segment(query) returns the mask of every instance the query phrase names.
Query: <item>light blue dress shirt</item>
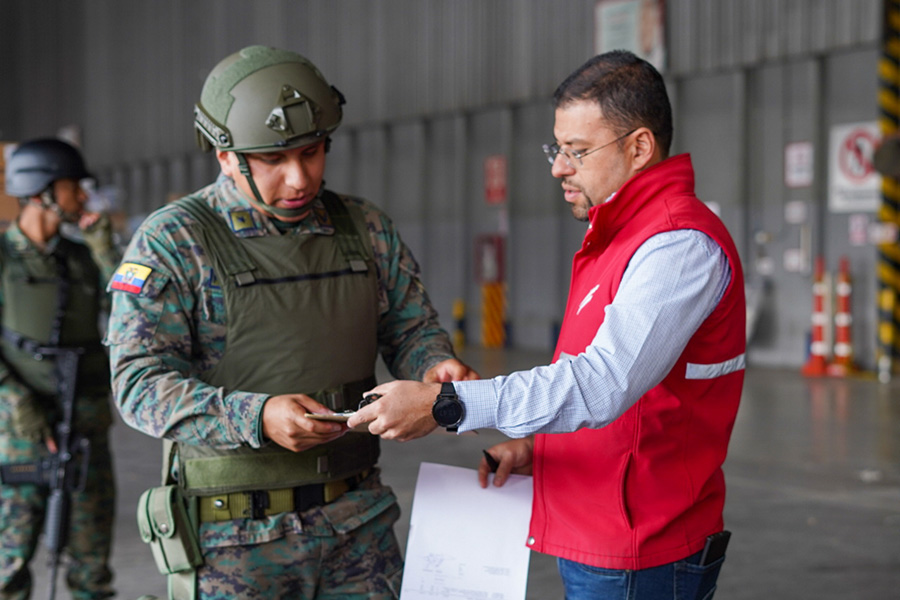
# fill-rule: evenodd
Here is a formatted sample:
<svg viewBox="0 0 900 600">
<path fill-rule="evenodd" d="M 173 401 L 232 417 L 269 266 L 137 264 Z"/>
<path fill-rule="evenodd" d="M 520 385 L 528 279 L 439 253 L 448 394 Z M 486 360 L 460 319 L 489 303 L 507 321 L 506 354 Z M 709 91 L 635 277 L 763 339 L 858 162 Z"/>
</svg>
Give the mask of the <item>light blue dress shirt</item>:
<svg viewBox="0 0 900 600">
<path fill-rule="evenodd" d="M 571 432 L 584 427 L 600 428 L 614 421 L 667 375 L 694 333 L 720 301 L 732 277 L 731 270 L 724 252 L 708 235 L 695 230 L 677 230 L 658 234 L 645 241 L 634 254 L 625 272 L 613 302 L 606 309 L 606 315 L 591 344 L 577 357 L 561 357 L 556 363 L 485 380 L 453 382 L 458 394 L 466 409 L 459 432 L 483 428 L 497 429 L 510 437 L 518 438 L 537 433 Z M 743 367 L 743 355 L 734 359 L 738 369 Z"/>
</svg>

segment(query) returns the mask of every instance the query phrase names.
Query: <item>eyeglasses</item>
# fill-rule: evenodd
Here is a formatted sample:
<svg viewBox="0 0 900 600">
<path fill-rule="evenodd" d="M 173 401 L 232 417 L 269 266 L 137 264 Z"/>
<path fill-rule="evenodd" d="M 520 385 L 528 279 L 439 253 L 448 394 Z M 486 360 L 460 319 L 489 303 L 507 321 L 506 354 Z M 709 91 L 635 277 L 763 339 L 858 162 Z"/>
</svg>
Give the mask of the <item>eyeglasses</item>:
<svg viewBox="0 0 900 600">
<path fill-rule="evenodd" d="M 562 155 L 563 159 L 569 168 L 573 169 L 577 169 L 575 162 L 576 160 L 578 166 L 583 166 L 583 158 L 588 155 L 604 148 L 625 138 L 635 132 L 636 128 L 607 143 L 591 150 L 581 152 L 573 150 L 566 150 L 562 148 L 557 143 L 541 145 L 550 165 L 553 165 L 558 155 Z"/>
</svg>

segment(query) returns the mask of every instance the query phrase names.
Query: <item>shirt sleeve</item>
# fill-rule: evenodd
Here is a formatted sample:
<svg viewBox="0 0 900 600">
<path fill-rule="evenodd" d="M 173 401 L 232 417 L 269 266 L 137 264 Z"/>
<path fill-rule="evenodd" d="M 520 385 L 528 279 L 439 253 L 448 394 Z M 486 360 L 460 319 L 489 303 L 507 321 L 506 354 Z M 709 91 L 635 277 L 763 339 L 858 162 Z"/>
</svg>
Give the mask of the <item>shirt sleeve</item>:
<svg viewBox="0 0 900 600">
<path fill-rule="evenodd" d="M 722 250 L 709 236 L 694 230 L 677 230 L 650 237 L 632 256 L 614 300 L 606 309 L 606 315 L 591 344 L 578 357 L 487 380 L 453 383 L 466 408 L 466 415 L 459 428 L 459 432 L 481 428 L 495 428 L 511 437 L 524 437 L 531 434 L 571 432 L 584 427 L 600 428 L 614 421 L 668 374 L 694 333 L 719 303 L 732 277 L 727 258 Z"/>
<path fill-rule="evenodd" d="M 369 223 L 379 281 L 379 305 L 380 318 L 378 328 L 379 350 L 391 374 L 398 379 L 420 379 L 429 368 L 439 362 L 455 357 L 449 335 L 440 325 L 437 312 L 432 305 L 421 279 L 420 268 L 409 248 L 404 243 L 389 217 L 369 203 L 365 203 L 366 217 Z"/>
<path fill-rule="evenodd" d="M 258 448 L 261 444 L 260 425 L 262 405 L 269 396 L 239 391 L 226 394 L 223 388 L 208 385 L 192 374 L 205 367 L 204 361 L 212 360 L 209 355 L 198 355 L 196 338 L 209 335 L 204 329 L 214 325 L 202 319 L 195 324 L 193 316 L 197 302 L 195 294 L 202 274 L 192 259 L 192 247 L 189 241 L 168 235 L 163 227 L 158 228 L 145 224 L 132 239 L 119 271 L 133 264 L 148 269 L 138 291 L 123 291 L 111 284 L 113 299 L 106 342 L 110 349 L 113 395 L 122 417 L 129 425 L 150 435 L 194 444 L 234 447 L 245 444 Z"/>
</svg>

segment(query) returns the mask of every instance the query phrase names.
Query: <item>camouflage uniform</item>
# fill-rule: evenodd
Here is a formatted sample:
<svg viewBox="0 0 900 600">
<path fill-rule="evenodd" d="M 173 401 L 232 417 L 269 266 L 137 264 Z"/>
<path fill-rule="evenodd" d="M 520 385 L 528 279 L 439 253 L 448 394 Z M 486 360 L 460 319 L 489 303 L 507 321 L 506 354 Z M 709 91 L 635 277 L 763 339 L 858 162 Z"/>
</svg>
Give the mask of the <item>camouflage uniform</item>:
<svg viewBox="0 0 900 600">
<path fill-rule="evenodd" d="M 110 347 L 115 397 L 125 421 L 148 434 L 180 442 L 225 448 L 243 446 L 258 448 L 266 442 L 262 435 L 262 403 L 270 396 L 246 390 L 229 391 L 203 383 L 196 375 L 212 369 L 225 353 L 227 328 L 225 303 L 213 264 L 188 226 L 193 219 L 177 208 L 165 207 L 150 216 L 134 236 L 122 263 L 142 266 L 140 287 L 132 292 L 115 291 L 107 340 Z M 236 519 L 200 524 L 200 540 L 206 564 L 198 571 L 202 598 L 259 597 L 394 597 L 398 594 L 402 561 L 392 526 L 400 513 L 392 490 L 381 484 L 377 469 L 356 488 L 323 506 L 256 519 Z M 384 361 L 396 378 L 418 379 L 436 363 L 453 357 L 452 348 L 421 283 L 417 264 L 385 214 L 364 200 L 344 197 L 342 201 L 363 211 L 375 260 L 378 301 L 377 342 Z M 223 176 L 196 194 L 212 207 L 238 237 L 295 236 L 298 244 L 309 235 L 331 235 L 335 232 L 320 198 L 315 201 L 311 215 L 295 227 L 280 226 L 252 208 L 228 177 Z M 284 326 L 272 321 L 273 329 Z"/>
<path fill-rule="evenodd" d="M 91 445 L 91 461 L 87 486 L 84 491 L 73 493 L 67 551 L 70 559 L 67 571 L 67 582 L 74 599 L 94 599 L 112 597 L 112 575 L 108 563 L 115 506 L 115 490 L 107 436 L 111 420 L 107 380 L 87 381 L 81 378 L 82 393 L 76 401 L 76 431 L 89 438 Z M 0 463 L 35 461 L 48 453 L 44 440 L 59 412 L 51 390 L 53 382 L 33 381 L 10 366 L 8 357 L 4 356 L 0 363 Z M 28 566 L 34 554 L 43 525 L 47 496 L 47 488 L 29 485 L 0 485 L 0 528 L 2 543 L 0 550 L 0 599 L 28 598 L 31 590 L 31 576 Z M 50 254 L 60 242 L 59 236 L 50 241 L 46 252 L 41 252 L 14 223 L 4 234 L 6 251 L 0 252 L 0 270 L 27 269 L 29 275 L 39 272 L 53 272 L 55 260 Z M 99 275 L 99 281 L 71 283 L 90 288 L 99 311 L 106 303 L 103 286 L 119 262 L 115 249 L 93 240 L 90 234 L 85 238 L 91 247 L 93 263 L 85 271 Z M 0 302 L 12 292 L 4 287 L 0 291 Z M 21 281 L 12 285 L 29 285 L 31 281 Z M 55 315 L 47 314 L 44 319 L 49 323 Z M 64 325 L 61 344 L 66 342 Z"/>
</svg>

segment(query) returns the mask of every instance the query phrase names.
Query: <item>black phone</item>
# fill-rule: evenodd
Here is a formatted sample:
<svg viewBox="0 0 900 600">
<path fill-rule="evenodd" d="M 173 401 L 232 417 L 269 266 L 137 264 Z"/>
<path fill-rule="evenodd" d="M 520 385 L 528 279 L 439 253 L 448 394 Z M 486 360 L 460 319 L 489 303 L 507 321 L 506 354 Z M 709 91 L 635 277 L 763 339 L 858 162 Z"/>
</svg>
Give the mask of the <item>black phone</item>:
<svg viewBox="0 0 900 600">
<path fill-rule="evenodd" d="M 731 534 L 729 531 L 723 530 L 724 531 L 708 536 L 705 546 L 702 552 L 699 565 L 704 566 L 709 565 L 724 556 Z"/>
</svg>

